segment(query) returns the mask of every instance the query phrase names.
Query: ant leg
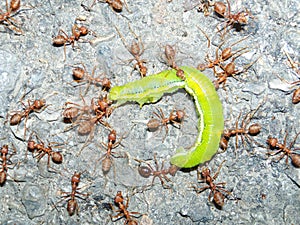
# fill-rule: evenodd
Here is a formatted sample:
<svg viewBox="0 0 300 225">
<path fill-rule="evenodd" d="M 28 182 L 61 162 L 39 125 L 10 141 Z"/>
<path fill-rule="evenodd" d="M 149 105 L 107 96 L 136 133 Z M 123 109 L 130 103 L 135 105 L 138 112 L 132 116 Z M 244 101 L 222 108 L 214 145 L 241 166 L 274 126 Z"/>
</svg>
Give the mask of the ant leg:
<svg viewBox="0 0 300 225">
<path fill-rule="evenodd" d="M 226 160 L 223 160 L 221 164 L 219 166 L 216 173 L 215 174 L 212 179 L 215 180 L 219 174 L 222 166 L 225 161 L 226 163 Z"/>
<path fill-rule="evenodd" d="M 70 38 L 69 37 L 65 31 L 61 29 L 59 29 L 58 34 L 59 35 L 63 35 L 65 38 L 66 39 Z"/>
<path fill-rule="evenodd" d="M 97 165 L 99 162 L 100 161 L 105 157 L 106 157 L 107 153 L 103 154 L 95 163 L 94 170 L 94 176 L 95 174 Z"/>
<path fill-rule="evenodd" d="M 201 188 L 193 187 L 197 194 L 199 194 L 204 191 L 210 188 L 209 186 L 206 186 Z"/>
<path fill-rule="evenodd" d="M 295 143 L 297 139 L 300 134 L 300 132 L 298 132 L 295 137 L 293 141 L 290 143 L 289 148 L 291 149 Z"/>
<path fill-rule="evenodd" d="M 237 156 L 238 141 L 238 135 L 236 132 L 236 136 L 235 151 L 235 155 Z M 238 122 L 240 118 L 241 114 L 241 112 L 240 112 L 238 117 L 236 121 L 236 122 L 235 126 L 236 124 L 235 129 L 238 130 Z M 242 123 L 243 125 L 243 120 Z"/>
<path fill-rule="evenodd" d="M 84 149 L 86 147 L 91 143 L 87 143 L 90 141 L 94 138 L 95 124 L 93 124 L 92 127 L 91 131 L 90 131 L 88 136 L 84 144 L 78 153 L 77 156 L 79 156 Z"/>
<path fill-rule="evenodd" d="M 47 153 L 41 150 L 42 151 L 38 152 L 38 154 L 33 157 L 36 158 L 37 158 L 37 162 L 38 162 L 42 159 L 40 158 L 43 158 L 46 154 Z M 50 162 L 50 159 L 49 161 L 50 157 L 49 155 L 48 158 L 48 162 Z"/>
<path fill-rule="evenodd" d="M 93 68 L 91 76 L 90 77 L 87 73 L 88 79 L 88 84 L 84 92 L 84 96 L 86 96 L 87 93 L 90 86 L 94 79 L 95 69 L 96 71 L 96 66 L 93 67 L 95 68 Z"/>
<path fill-rule="evenodd" d="M 130 47 L 127 45 L 127 44 L 124 37 L 121 33 L 117 27 L 116 25 L 115 28 L 120 37 L 122 42 L 129 52 Z"/>
</svg>

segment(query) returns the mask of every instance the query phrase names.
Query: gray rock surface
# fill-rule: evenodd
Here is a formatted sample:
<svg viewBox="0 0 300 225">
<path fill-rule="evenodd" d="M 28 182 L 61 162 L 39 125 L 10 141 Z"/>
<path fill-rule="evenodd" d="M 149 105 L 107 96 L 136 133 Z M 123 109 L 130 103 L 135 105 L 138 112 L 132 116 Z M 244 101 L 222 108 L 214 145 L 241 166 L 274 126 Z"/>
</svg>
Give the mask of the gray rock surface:
<svg viewBox="0 0 300 225">
<path fill-rule="evenodd" d="M 292 142 L 299 129 L 300 104 L 295 105 L 291 103 L 292 91 L 298 87 L 287 84 L 300 79 L 299 75 L 290 67 L 285 51 L 294 60 L 300 62 L 300 16 L 300 3 L 296 0 L 279 1 L 245 0 L 231 1 L 231 11 L 235 13 L 247 8 L 253 16 L 241 31 L 230 30 L 225 36 L 225 46 L 229 46 L 242 38 L 248 38 L 233 46 L 234 51 L 247 46 L 250 51 L 234 60 L 239 69 L 255 61 L 248 71 L 227 80 L 226 85 L 218 90 L 224 108 L 225 128 L 233 128 L 240 112 L 244 115 L 263 103 L 250 122 L 262 124 L 262 133 L 252 138 L 258 143 L 246 141 L 244 146 L 240 138 L 235 152 L 235 138 L 231 138 L 227 151 L 214 157 L 207 165 L 214 173 L 222 161 L 226 160 L 215 182 L 226 182 L 226 189 L 232 192 L 221 211 L 208 199 L 209 191 L 198 194 L 190 187 L 197 182 L 197 170 L 179 171 L 170 183 L 171 189 L 164 189 L 156 177 L 153 187 L 142 190 L 145 185 L 151 184 L 152 178 L 146 179 L 138 175 L 136 159 L 145 160 L 154 166 L 153 156 L 156 152 L 159 163 L 165 160 L 165 167 L 169 165 L 168 161 L 179 146 L 192 146 L 197 132 L 197 119 L 193 99 L 182 90 L 162 98 L 159 102 L 141 107 L 136 104 L 126 104 L 116 109 L 107 120 L 120 136 L 124 135 L 121 144 L 114 150 L 127 158 L 114 158 L 110 172 L 104 177 L 99 159 L 105 152 L 100 142 L 106 142 L 109 131 L 101 125 L 95 126 L 93 138 L 87 147 L 77 156 L 88 136 L 78 136 L 76 128 L 63 132 L 70 124 L 64 123 L 62 116 L 64 103 L 68 101 L 83 104 L 79 93 L 84 93 L 86 86 L 77 86 L 72 77 L 72 65 L 83 63 L 90 72 L 96 67 L 96 76 L 102 74 L 111 80 L 112 85 L 121 85 L 140 78 L 139 72 L 133 69 L 134 62 L 127 62 L 133 57 L 122 42 L 115 28 L 119 29 L 129 46 L 134 39 L 128 24 L 144 43 L 145 50 L 141 58 L 147 61 L 148 75 L 168 69 L 163 56 L 163 47 L 167 44 L 174 45 L 177 51 L 176 63 L 195 67 L 200 63 L 204 63 L 206 54 L 214 58 L 216 49 L 222 42 L 217 29 L 225 25 L 224 20 L 213 13 L 206 17 L 194 7 L 201 1 L 127 1 L 128 8 L 117 14 L 107 3 L 99 2 L 88 12 L 82 5 L 91 6 L 92 0 L 76 1 L 47 1 L 23 0 L 19 14 L 14 15 L 12 22 L 22 29 L 22 35 L 0 24 L 0 73 L 2 82 L 0 86 L 0 124 L 0 145 L 16 146 L 16 154 L 10 158 L 13 163 L 21 163 L 9 169 L 6 183 L 0 187 L 0 224 L 124 224 L 125 218 L 112 222 L 109 216 L 118 214 L 108 209 L 118 191 L 130 196 L 129 210 L 145 214 L 138 220 L 140 224 L 185 224 L 300 224 L 300 196 L 299 192 L 300 170 L 285 162 L 285 158 L 277 163 L 264 154 L 269 151 L 266 142 L 268 136 L 277 137 L 282 143 L 287 130 L 287 143 Z M 26 151 L 29 135 L 34 131 L 46 144 L 55 142 L 61 145 L 54 151 L 60 151 L 64 158 L 62 165 L 50 162 L 52 173 L 47 170 L 47 155 L 39 161 Z M 162 142 L 165 132 L 164 128 L 154 133 L 146 130 L 146 123 L 159 107 L 167 115 L 174 109 L 184 109 L 187 115 L 180 130 L 170 125 L 166 140 Z M 82 39 L 91 41 L 76 42 L 74 48 L 66 45 L 66 58 L 64 62 L 64 47 L 53 47 L 52 40 L 61 28 L 69 35 L 76 18 L 78 24 L 87 26 L 92 32 Z M 24 120 L 17 126 L 10 126 L 6 116 L 22 109 L 22 101 L 27 106 L 27 100 L 45 98 L 48 106 L 43 112 L 30 114 L 26 123 L 27 131 L 24 139 Z M 70 217 L 66 209 L 67 202 L 60 195 L 61 191 L 71 192 L 71 178 L 75 171 L 82 172 L 80 192 L 90 194 L 86 200 L 78 199 L 79 213 Z M 101 88 L 91 85 L 85 97 L 86 104 L 101 93 Z M 204 72 L 211 80 L 215 78 L 212 70 L 208 69 Z M 207 48 L 207 40 L 200 28 L 207 34 L 211 41 L 211 47 Z M 300 136 L 293 147 L 300 148 Z M 5 1 L 1 2 L 1 9 L 5 12 Z"/>
</svg>

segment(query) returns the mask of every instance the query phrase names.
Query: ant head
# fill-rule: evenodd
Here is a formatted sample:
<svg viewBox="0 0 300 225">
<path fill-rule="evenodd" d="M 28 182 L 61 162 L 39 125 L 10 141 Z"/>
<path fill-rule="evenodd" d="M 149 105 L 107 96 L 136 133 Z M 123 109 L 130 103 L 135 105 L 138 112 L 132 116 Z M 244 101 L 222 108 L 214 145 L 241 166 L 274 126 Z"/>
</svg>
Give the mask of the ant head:
<svg viewBox="0 0 300 225">
<path fill-rule="evenodd" d="M 171 176 L 175 176 L 176 173 L 180 168 L 175 165 L 171 165 L 169 168 L 169 173 Z"/>
<path fill-rule="evenodd" d="M 221 56 L 222 60 L 224 60 L 224 61 L 228 59 L 233 55 L 231 49 L 232 48 L 227 47 L 229 48 L 226 48 L 222 51 Z"/>
<path fill-rule="evenodd" d="M 221 81 L 220 83 L 218 79 L 217 79 L 213 81 L 213 85 L 214 85 L 216 90 L 218 90 L 220 86 Z"/>
<path fill-rule="evenodd" d="M 267 143 L 271 148 L 275 148 L 277 143 L 278 143 L 278 139 L 276 138 L 269 137 L 267 141 Z"/>
<path fill-rule="evenodd" d="M 146 76 L 147 72 L 147 68 L 146 67 L 142 65 L 140 68 L 140 73 L 144 76 Z"/>
<path fill-rule="evenodd" d="M 227 139 L 224 135 L 221 139 L 220 144 L 219 144 L 221 149 L 224 150 L 226 150 L 228 147 L 228 137 Z"/>
<path fill-rule="evenodd" d="M 11 12 L 17 12 L 15 11 L 19 10 L 20 6 L 20 0 L 11 0 L 9 10 L 10 8 Z"/>
<path fill-rule="evenodd" d="M 178 121 L 182 121 L 185 115 L 185 112 L 182 110 L 178 110 L 177 109 L 176 114 Z"/>
<path fill-rule="evenodd" d="M 104 112 L 105 112 L 109 105 L 106 101 L 102 100 L 99 100 L 98 103 L 99 106 L 101 111 Z"/>
<path fill-rule="evenodd" d="M 80 27 L 79 28 L 80 34 L 83 36 L 87 35 L 88 33 L 89 32 L 87 27 L 83 26 L 82 26 Z"/>
<path fill-rule="evenodd" d="M 79 67 L 75 67 L 73 70 L 73 79 L 76 80 L 80 80 L 84 77 L 85 71 L 83 68 Z"/>
<path fill-rule="evenodd" d="M 71 183 L 74 184 L 72 183 L 77 183 L 77 185 L 80 181 L 80 179 L 81 173 L 74 172 L 74 174 L 71 179 Z"/>
<path fill-rule="evenodd" d="M 112 130 L 108 136 L 108 140 L 110 143 L 110 141 L 114 143 L 116 140 L 116 131 L 114 130 Z"/>
<path fill-rule="evenodd" d="M 29 143 L 28 144 L 27 147 L 28 151 L 33 152 L 34 151 L 36 146 L 35 145 L 35 141 L 31 140 L 27 142 Z"/>
<path fill-rule="evenodd" d="M 45 106 L 46 102 L 45 99 L 41 99 L 39 100 L 35 100 L 33 104 L 36 109 L 40 109 Z"/>
<path fill-rule="evenodd" d="M 7 154 L 8 154 L 8 145 L 3 145 L 1 149 L 1 154 L 4 154 L 2 155 Z"/>
<path fill-rule="evenodd" d="M 112 88 L 111 87 L 111 81 L 107 78 L 106 77 L 102 79 L 102 87 L 107 90 L 108 89 Z"/>
<path fill-rule="evenodd" d="M 227 130 L 226 128 L 223 132 L 223 137 L 221 138 L 228 139 L 229 139 L 232 129 Z"/>
<path fill-rule="evenodd" d="M 197 67 L 198 70 L 200 71 L 204 71 L 206 68 L 206 64 L 202 63 L 200 63 Z"/>
<path fill-rule="evenodd" d="M 123 203 L 124 199 L 122 195 L 122 192 L 120 191 L 118 191 L 114 200 L 114 201 L 116 204 L 121 203 Z"/>
<path fill-rule="evenodd" d="M 204 168 L 201 173 L 201 176 L 204 178 L 208 178 L 206 177 L 210 176 L 210 170 L 208 168 Z"/>
<path fill-rule="evenodd" d="M 241 24 L 247 24 L 248 20 L 247 18 L 248 14 L 249 13 L 242 12 L 238 14 L 238 17 L 237 22 Z"/>
<path fill-rule="evenodd" d="M 177 76 L 183 80 L 187 79 L 186 78 L 183 70 L 179 69 L 178 69 L 176 73 Z"/>
</svg>

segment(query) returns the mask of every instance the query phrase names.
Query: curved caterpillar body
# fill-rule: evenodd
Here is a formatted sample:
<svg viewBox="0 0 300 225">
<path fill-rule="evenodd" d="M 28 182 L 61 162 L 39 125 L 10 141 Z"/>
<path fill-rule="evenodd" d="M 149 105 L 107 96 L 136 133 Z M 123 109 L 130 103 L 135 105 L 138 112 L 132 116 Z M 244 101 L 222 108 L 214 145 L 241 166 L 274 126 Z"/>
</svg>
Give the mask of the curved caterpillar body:
<svg viewBox="0 0 300 225">
<path fill-rule="evenodd" d="M 113 87 L 110 92 L 109 97 L 112 100 L 118 100 L 118 104 L 122 104 L 128 101 L 137 101 L 141 106 L 146 103 L 153 103 L 157 101 L 166 93 L 172 93 L 180 88 L 184 88 L 194 99 L 199 118 L 198 125 L 198 134 L 194 145 L 189 149 L 185 150 L 181 146 L 171 158 L 171 163 L 182 168 L 190 168 L 207 161 L 211 159 L 218 149 L 221 136 L 224 126 L 223 109 L 217 93 L 211 81 L 201 72 L 194 68 L 185 66 L 179 68 L 184 71 L 185 81 L 176 76 L 176 70 L 168 70 L 154 75 L 148 76 L 136 81 L 121 86 Z"/>
<path fill-rule="evenodd" d="M 146 103 L 154 103 L 158 101 L 165 93 L 172 93 L 180 88 L 184 88 L 185 82 L 177 76 L 175 70 L 168 70 L 160 73 L 144 77 L 144 78 L 126 84 L 122 86 L 116 86 L 111 89 L 108 96 L 110 100 L 118 100 L 117 105 L 120 105 L 126 102 L 130 101 L 134 101 L 139 103 L 141 107 Z"/>
</svg>

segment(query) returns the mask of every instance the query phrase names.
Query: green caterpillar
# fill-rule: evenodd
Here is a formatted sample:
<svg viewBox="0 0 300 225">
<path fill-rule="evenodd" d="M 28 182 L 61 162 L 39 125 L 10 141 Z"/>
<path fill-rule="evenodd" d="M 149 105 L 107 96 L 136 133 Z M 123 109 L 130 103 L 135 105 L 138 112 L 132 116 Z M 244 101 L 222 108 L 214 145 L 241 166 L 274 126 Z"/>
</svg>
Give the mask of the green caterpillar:
<svg viewBox="0 0 300 225">
<path fill-rule="evenodd" d="M 184 66 L 179 68 L 184 71 L 185 80 L 183 80 L 176 75 L 176 70 L 169 70 L 153 75 L 148 76 L 136 81 L 128 83 L 122 86 L 118 86 L 114 87 L 110 90 L 109 97 L 110 100 L 117 100 L 119 105 L 129 101 L 134 101 L 139 103 L 141 107 L 146 103 L 152 103 L 156 102 L 166 93 L 172 93 L 181 88 L 184 88 L 194 99 L 199 118 L 198 125 L 198 134 L 194 145 L 189 149 L 179 148 L 171 158 L 171 163 L 181 168 L 190 168 L 210 160 L 217 151 L 219 147 L 220 138 L 224 128 L 223 108 L 215 88 L 210 80 L 201 72 L 194 68 Z"/>
</svg>

